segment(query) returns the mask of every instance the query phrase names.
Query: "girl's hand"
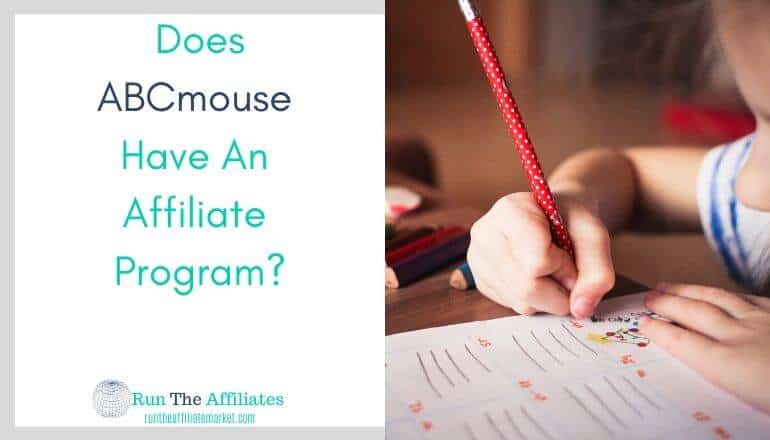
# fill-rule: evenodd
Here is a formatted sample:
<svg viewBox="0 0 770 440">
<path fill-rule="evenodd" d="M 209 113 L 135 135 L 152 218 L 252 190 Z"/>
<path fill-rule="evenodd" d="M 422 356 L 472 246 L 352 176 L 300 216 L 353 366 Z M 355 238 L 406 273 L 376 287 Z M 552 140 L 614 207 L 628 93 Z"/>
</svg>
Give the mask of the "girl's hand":
<svg viewBox="0 0 770 440">
<path fill-rule="evenodd" d="M 651 310 L 677 323 L 678 325 L 647 317 L 640 319 L 640 331 L 664 349 L 698 372 L 711 382 L 770 415 L 770 312 L 770 299 L 751 295 L 739 295 L 715 288 L 691 285 L 672 285 L 662 284 L 646 297 L 646 306 Z"/>
<path fill-rule="evenodd" d="M 467 257 L 479 290 L 489 298 L 522 314 L 531 314 L 540 311 L 561 315 L 571 314 L 581 318 L 590 316 L 599 300 L 613 287 L 615 278 L 610 253 L 610 241 L 608 232 L 588 198 L 578 191 L 557 194 L 560 212 L 564 218 L 574 245 L 577 267 L 567 252 L 553 244 L 548 220 L 536 203 L 532 193 L 514 193 L 500 199 L 471 229 L 471 241 Z"/>
</svg>

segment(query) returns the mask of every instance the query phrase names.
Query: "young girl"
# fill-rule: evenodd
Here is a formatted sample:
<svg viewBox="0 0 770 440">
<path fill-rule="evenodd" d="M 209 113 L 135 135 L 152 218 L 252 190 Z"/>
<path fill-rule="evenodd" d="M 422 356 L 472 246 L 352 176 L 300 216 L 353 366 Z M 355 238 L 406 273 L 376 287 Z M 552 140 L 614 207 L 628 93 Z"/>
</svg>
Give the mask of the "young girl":
<svg viewBox="0 0 770 440">
<path fill-rule="evenodd" d="M 620 151 L 603 149 L 588 150 L 566 160 L 549 180 L 574 243 L 576 262 L 552 243 L 548 222 L 530 193 L 515 193 L 501 198 L 473 227 L 468 259 L 480 291 L 490 298 L 525 315 L 541 312 L 587 317 L 615 282 L 608 233 L 643 225 L 647 230 L 702 231 L 730 275 L 755 293 L 768 293 L 770 284 L 770 0 L 741 1 L 713 0 L 711 6 L 720 40 L 740 90 L 758 123 L 754 134 L 708 151 L 696 148 L 678 147 L 632 148 Z M 661 284 L 646 299 L 646 306 L 680 325 L 647 318 L 640 323 L 641 330 L 662 347 L 718 385 L 770 414 L 770 299 L 701 286 Z"/>
</svg>

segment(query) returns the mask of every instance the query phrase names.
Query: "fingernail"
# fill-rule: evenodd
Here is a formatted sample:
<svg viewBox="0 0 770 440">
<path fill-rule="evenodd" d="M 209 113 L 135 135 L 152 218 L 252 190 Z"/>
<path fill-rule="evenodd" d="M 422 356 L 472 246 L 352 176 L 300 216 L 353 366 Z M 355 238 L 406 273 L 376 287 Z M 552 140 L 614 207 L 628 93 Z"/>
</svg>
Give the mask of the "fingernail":
<svg viewBox="0 0 770 440">
<path fill-rule="evenodd" d="M 586 297 L 580 297 L 575 300 L 573 307 L 573 312 L 577 317 L 581 318 L 585 318 L 589 316 L 592 312 L 594 308 L 594 301 Z"/>
<path fill-rule="evenodd" d="M 663 281 L 659 282 L 658 282 L 655 288 L 655 290 L 662 293 L 666 293 L 669 289 L 670 287 L 670 283 Z"/>
</svg>

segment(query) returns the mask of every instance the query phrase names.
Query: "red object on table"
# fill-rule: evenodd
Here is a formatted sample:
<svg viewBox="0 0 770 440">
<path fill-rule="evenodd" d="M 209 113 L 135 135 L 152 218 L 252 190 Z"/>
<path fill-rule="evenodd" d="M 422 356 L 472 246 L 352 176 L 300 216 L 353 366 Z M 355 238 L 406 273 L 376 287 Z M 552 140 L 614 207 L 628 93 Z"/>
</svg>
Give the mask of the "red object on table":
<svg viewBox="0 0 770 440">
<path fill-rule="evenodd" d="M 418 239 L 412 242 L 386 253 L 386 265 L 390 266 L 399 262 L 421 251 L 429 248 L 449 238 L 462 232 L 464 228 L 457 226 L 450 226 L 438 230 L 427 236 Z"/>
<path fill-rule="evenodd" d="M 679 101 L 671 101 L 664 106 L 661 116 L 661 123 L 670 131 L 677 134 L 706 140 L 714 142 L 724 142 L 740 138 L 755 131 L 756 123 L 753 115 L 747 111 L 737 111 L 694 103 Z"/>
<path fill-rule="evenodd" d="M 539 161 L 513 96 L 508 88 L 503 70 L 496 55 L 483 21 L 473 0 L 459 0 L 458 3 L 465 17 L 472 40 L 507 126 L 509 134 L 517 148 L 520 160 L 538 204 L 549 220 L 551 231 L 557 245 L 568 252 L 574 258 L 573 246 L 562 218 L 558 211 L 553 196 L 547 183 Z"/>
</svg>

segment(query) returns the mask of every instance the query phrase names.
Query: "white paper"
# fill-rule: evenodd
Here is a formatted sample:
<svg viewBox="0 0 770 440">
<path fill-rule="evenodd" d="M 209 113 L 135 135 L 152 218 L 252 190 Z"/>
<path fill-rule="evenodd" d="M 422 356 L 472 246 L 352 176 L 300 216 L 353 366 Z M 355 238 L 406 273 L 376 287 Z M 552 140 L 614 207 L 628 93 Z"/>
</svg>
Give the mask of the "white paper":
<svg viewBox="0 0 770 440">
<path fill-rule="evenodd" d="M 393 439 L 496 439 L 500 440 L 582 438 L 770 438 L 770 417 L 705 381 L 693 371 L 654 345 L 636 331 L 637 317 L 646 310 L 642 305 L 643 293 L 605 301 L 593 321 L 551 316 L 511 317 L 391 335 L 386 338 L 387 436 Z"/>
</svg>

